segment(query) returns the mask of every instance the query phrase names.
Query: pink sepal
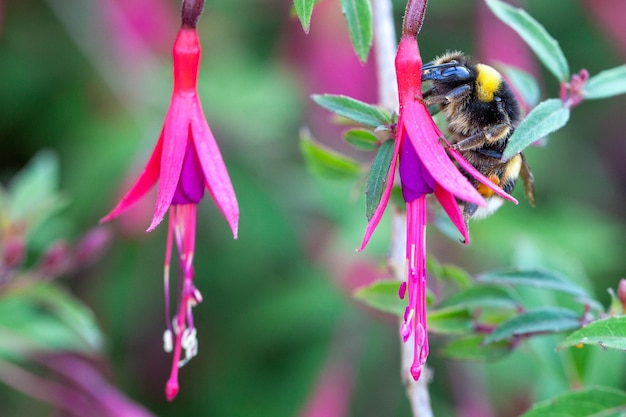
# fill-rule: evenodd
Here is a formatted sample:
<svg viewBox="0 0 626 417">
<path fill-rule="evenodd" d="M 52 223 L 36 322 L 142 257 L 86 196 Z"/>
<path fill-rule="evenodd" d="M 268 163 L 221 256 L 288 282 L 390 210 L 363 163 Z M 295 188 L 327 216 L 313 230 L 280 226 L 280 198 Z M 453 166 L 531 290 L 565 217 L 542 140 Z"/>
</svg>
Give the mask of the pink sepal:
<svg viewBox="0 0 626 417">
<path fill-rule="evenodd" d="M 438 184 L 436 184 L 434 194 L 442 207 L 452 222 L 459 231 L 464 239 L 463 243 L 469 246 L 470 240 L 469 234 L 465 220 L 456 200 L 453 194 L 452 194 Z"/>
<path fill-rule="evenodd" d="M 378 206 L 369 221 L 361 244 L 357 251 L 361 251 L 365 248 L 382 217 L 388 203 L 393 186 L 397 162 L 401 141 L 397 138 L 401 137 L 397 135 L 387 178 L 384 191 Z"/>
<path fill-rule="evenodd" d="M 237 238 L 238 232 L 239 209 L 237 199 L 227 170 L 217 144 L 203 113 L 199 99 L 193 101 L 192 109 L 191 128 L 193 139 L 206 182 L 206 186 L 214 201 L 228 223 L 235 239 Z"/>
<path fill-rule="evenodd" d="M 154 213 L 152 222 L 147 231 L 149 232 L 155 229 L 162 220 L 169 209 L 178 184 L 188 141 L 190 118 L 189 113 L 191 105 L 192 94 L 178 93 L 174 93 L 172 97 L 171 103 L 165 118 L 163 133 L 163 148 L 161 159 L 159 181 Z"/>
<path fill-rule="evenodd" d="M 449 146 L 448 150 L 451 156 L 456 160 L 460 167 L 464 169 L 467 173 L 501 197 L 512 202 L 517 205 L 519 201 L 507 193 L 482 174 L 472 165 L 464 158 L 460 152 L 450 147 Z"/>
<path fill-rule="evenodd" d="M 145 195 L 154 185 L 158 181 L 163 143 L 163 130 L 144 169 L 137 180 L 126 194 L 120 201 L 115 208 L 100 220 L 101 223 L 111 220 L 121 214 L 129 208 Z"/>
</svg>

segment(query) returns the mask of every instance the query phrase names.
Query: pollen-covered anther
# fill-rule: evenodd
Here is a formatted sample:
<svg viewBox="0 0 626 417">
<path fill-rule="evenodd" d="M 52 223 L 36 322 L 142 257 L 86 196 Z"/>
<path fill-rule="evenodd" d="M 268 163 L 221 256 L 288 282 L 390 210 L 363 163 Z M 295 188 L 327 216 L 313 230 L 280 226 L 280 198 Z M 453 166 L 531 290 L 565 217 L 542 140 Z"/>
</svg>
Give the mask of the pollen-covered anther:
<svg viewBox="0 0 626 417">
<path fill-rule="evenodd" d="M 400 285 L 398 293 L 401 300 L 403 300 L 406 294 L 407 286 L 407 285 L 406 281 L 403 281 Z"/>
<path fill-rule="evenodd" d="M 178 335 L 180 330 L 179 329 L 178 322 L 176 317 L 175 317 L 173 318 L 172 319 L 172 328 L 175 335 Z"/>
<path fill-rule="evenodd" d="M 180 367 L 184 366 L 187 362 L 197 355 L 198 349 L 197 330 L 194 328 L 186 328 L 183 332 L 181 343 L 181 347 L 185 350 L 185 358 L 180 360 L 178 366 Z"/>
<path fill-rule="evenodd" d="M 400 331 L 403 341 L 406 342 L 410 336 L 412 331 L 411 323 L 414 317 L 415 313 L 415 309 L 410 309 L 406 315 L 404 322 L 401 327 Z"/>
<path fill-rule="evenodd" d="M 171 353 L 173 350 L 173 335 L 171 330 L 168 329 L 164 331 L 163 338 L 163 348 L 166 353 Z"/>
<path fill-rule="evenodd" d="M 197 288 L 194 288 L 193 293 L 192 299 L 195 301 L 195 306 L 203 301 L 203 298 L 200 292 Z"/>
</svg>

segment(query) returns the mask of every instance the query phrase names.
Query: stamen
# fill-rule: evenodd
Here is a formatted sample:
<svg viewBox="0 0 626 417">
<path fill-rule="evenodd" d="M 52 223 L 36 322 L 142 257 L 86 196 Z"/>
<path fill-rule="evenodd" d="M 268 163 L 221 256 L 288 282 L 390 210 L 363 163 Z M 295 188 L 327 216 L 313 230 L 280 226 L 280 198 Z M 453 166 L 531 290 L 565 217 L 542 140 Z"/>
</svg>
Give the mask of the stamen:
<svg viewBox="0 0 626 417">
<path fill-rule="evenodd" d="M 400 333 L 404 342 L 406 342 L 410 336 L 411 335 L 412 325 L 413 319 L 415 314 L 415 310 L 410 308 L 410 311 L 408 305 L 406 310 L 405 311 L 405 320 L 404 322 L 401 326 Z"/>
<path fill-rule="evenodd" d="M 164 287 L 165 309 L 165 318 L 167 329 L 172 333 L 172 328 L 170 324 L 171 311 L 170 300 L 170 279 L 169 281 L 170 273 L 171 258 L 172 246 L 172 234 L 174 226 L 174 214 L 173 209 L 170 209 L 170 213 L 168 226 L 168 230 L 166 244 L 166 248 L 164 270 Z"/>
</svg>

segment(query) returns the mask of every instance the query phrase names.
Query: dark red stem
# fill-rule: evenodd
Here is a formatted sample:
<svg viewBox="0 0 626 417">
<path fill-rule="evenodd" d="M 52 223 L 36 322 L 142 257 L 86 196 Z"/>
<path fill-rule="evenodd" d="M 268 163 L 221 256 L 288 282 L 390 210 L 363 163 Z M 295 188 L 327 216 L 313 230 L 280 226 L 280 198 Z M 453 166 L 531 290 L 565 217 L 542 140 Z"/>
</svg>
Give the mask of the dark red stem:
<svg viewBox="0 0 626 417">
<path fill-rule="evenodd" d="M 405 11 L 403 22 L 403 35 L 408 35 L 417 36 L 421 28 L 424 18 L 425 11 L 427 4 L 427 0 L 408 0 L 407 5 Z"/>
<path fill-rule="evenodd" d="M 182 28 L 196 28 L 197 22 L 203 10 L 205 0 L 183 0 L 182 10 L 181 14 L 182 20 Z"/>
</svg>

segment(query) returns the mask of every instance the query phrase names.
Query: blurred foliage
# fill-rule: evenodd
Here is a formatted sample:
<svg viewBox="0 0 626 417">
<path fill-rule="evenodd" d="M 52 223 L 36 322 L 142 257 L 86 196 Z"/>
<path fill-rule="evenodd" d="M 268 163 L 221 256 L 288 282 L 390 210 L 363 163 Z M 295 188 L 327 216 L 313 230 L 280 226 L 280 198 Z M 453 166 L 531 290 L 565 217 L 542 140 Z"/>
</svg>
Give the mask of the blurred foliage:
<svg viewBox="0 0 626 417">
<path fill-rule="evenodd" d="M 162 393 L 170 357 L 162 352 L 163 311 L 161 282 L 165 229 L 146 235 L 152 207 L 148 205 L 116 221 L 117 239 L 105 259 L 90 268 L 67 274 L 63 283 L 92 309 L 108 341 L 104 348 L 116 386 L 159 416 L 200 415 L 298 416 L 332 354 L 354 375 L 346 398 L 351 416 L 410 415 L 400 380 L 396 318 L 379 315 L 350 300 L 352 289 L 389 274 L 380 268 L 388 248 L 388 231 L 380 227 L 364 255 L 354 253 L 366 224 L 362 187 L 310 178 L 299 152 L 298 129 L 306 123 L 315 137 L 327 135 L 308 96 L 312 93 L 343 93 L 324 90 L 329 74 L 320 72 L 315 82 L 305 78 L 326 58 L 338 63 L 349 40 L 347 30 L 324 25 L 326 15 L 341 16 L 338 0 L 324 0 L 314 9 L 308 38 L 291 13 L 288 1 L 217 0 L 207 3 L 199 27 L 204 49 L 200 78 L 200 94 L 206 115 L 221 148 L 241 205 L 240 240 L 232 241 L 227 227 L 210 204 L 200 205 L 196 262 L 197 285 L 205 300 L 195 311 L 201 353 L 181 372 L 181 392 L 174 403 L 167 404 Z M 52 149 L 59 157 L 63 220 L 52 235 L 76 239 L 110 209 L 129 177 L 141 167 L 160 130 L 171 87 L 170 49 L 175 36 L 178 1 L 85 1 L 33 0 L 4 3 L 0 36 L 0 144 L 0 178 L 5 183 L 42 148 Z M 573 110 L 569 125 L 552 135 L 546 146 L 530 148 L 525 152 L 535 174 L 537 207 L 505 205 L 496 215 L 471 225 L 473 243 L 468 249 L 430 228 L 429 248 L 442 263 L 460 265 L 473 274 L 502 267 L 547 268 L 561 272 L 608 306 L 610 299 L 605 288 L 614 288 L 624 273 L 626 174 L 623 163 L 624 97 L 585 103 Z M 517 416 L 535 401 L 546 399 L 577 384 L 626 387 L 623 352 L 591 346 L 554 352 L 559 336 L 541 336 L 527 342 L 500 361 L 482 364 L 443 360 L 436 353 L 447 339 L 434 337 L 430 366 L 435 370 L 431 391 L 435 415 L 451 415 L 476 400 L 499 416 Z M 591 16 L 585 2 L 528 0 L 523 6 L 559 40 L 572 69 L 587 68 L 592 75 L 624 62 L 613 38 Z M 432 0 L 428 8 L 420 45 L 425 60 L 453 48 L 479 55 L 470 33 L 476 33 L 475 3 L 462 0 Z M 109 6 L 128 12 L 121 4 L 161 6 L 173 24 L 157 28 L 165 40 L 144 37 L 136 51 L 104 11 Z M 49 408 L 0 385 L 2 416 L 50 416 Z M 356 66 L 344 76 L 344 84 L 362 92 L 365 101 L 375 93 L 375 85 L 359 83 L 358 72 L 372 71 L 370 66 Z M 520 296 L 538 306 L 555 305 L 562 295 L 519 289 Z M 556 95 L 559 87 L 549 75 L 540 71 L 543 97 Z M 398 25 L 405 2 L 393 1 Z M 139 9 L 146 25 L 154 22 L 151 11 Z M 351 154 L 358 161 L 368 160 L 358 149 Z M 322 138 L 325 144 L 342 141 L 339 136 Z"/>
</svg>

